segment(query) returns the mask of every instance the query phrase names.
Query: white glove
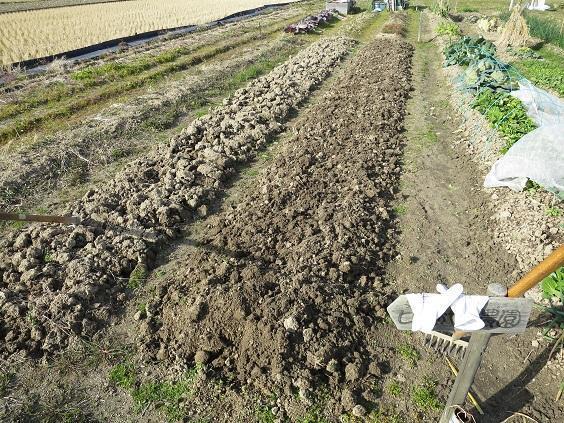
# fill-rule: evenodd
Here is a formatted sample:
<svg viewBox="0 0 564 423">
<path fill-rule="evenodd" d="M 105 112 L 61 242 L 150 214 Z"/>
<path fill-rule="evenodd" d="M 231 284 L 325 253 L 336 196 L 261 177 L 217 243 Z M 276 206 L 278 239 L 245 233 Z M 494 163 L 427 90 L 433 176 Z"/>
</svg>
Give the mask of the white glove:
<svg viewBox="0 0 564 423">
<path fill-rule="evenodd" d="M 435 325 L 437 320 L 463 292 L 463 286 L 460 284 L 456 284 L 446 290 L 439 294 L 430 294 L 426 293 L 418 294 L 406 294 L 410 306 L 413 313 L 412 328 L 413 331 L 422 331 L 428 333 L 432 331 Z"/>
<path fill-rule="evenodd" d="M 454 313 L 454 327 L 459 330 L 466 331 L 476 331 L 486 326 L 479 316 L 482 309 L 489 300 L 489 296 L 467 295 L 462 294 L 451 304 L 451 308 Z M 439 283 L 436 288 L 439 293 L 447 292 L 447 287 Z"/>
</svg>

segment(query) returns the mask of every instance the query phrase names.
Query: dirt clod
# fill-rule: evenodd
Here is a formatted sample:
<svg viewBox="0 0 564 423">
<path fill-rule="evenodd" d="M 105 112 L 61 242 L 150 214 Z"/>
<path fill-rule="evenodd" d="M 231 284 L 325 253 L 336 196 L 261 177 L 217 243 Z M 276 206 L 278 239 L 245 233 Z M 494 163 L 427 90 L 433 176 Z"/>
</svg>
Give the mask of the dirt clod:
<svg viewBox="0 0 564 423">
<path fill-rule="evenodd" d="M 380 283 L 377 294 L 369 283 L 382 275 L 387 261 L 393 256 L 395 235 L 391 211 L 391 188 L 397 184 L 403 143 L 402 122 L 410 86 L 409 69 L 412 50 L 407 43 L 394 39 L 380 39 L 361 50 L 347 67 L 348 72 L 336 79 L 334 85 L 296 125 L 296 133 L 235 207 L 228 207 L 212 219 L 200 236 L 204 249 L 188 249 L 181 259 L 185 270 L 168 280 L 168 288 L 151 303 L 156 312 L 158 330 L 144 339 L 144 354 L 149 359 L 159 351 L 160 345 L 167 345 L 168 361 L 208 362 L 214 373 L 265 392 L 275 392 L 282 396 L 296 392 L 303 401 L 311 402 L 316 387 L 325 386 L 338 399 L 332 406 L 362 415 L 364 409 L 359 406 L 360 395 L 374 379 L 376 371 L 368 372 L 370 362 L 381 355 L 380 349 L 368 340 L 375 338 L 379 312 L 387 302 L 387 291 Z M 207 303 L 207 314 L 195 322 L 192 309 L 174 300 L 180 291 L 189 305 L 200 297 Z M 214 348 L 210 347 L 209 333 L 217 335 Z M 380 78 L 366 78 L 367 74 L 378 74 Z M 351 86 L 355 89 L 355 96 L 350 96 Z"/>
<path fill-rule="evenodd" d="M 238 90 L 221 106 L 196 121 L 181 134 L 143 158 L 135 161 L 105 185 L 91 191 L 68 208 L 69 213 L 80 217 L 84 223 L 76 228 L 42 224 L 33 225 L 8 237 L 0 255 L 0 288 L 6 292 L 6 300 L 0 312 L 0 339 L 8 341 L 0 343 L 0 356 L 5 359 L 18 350 L 34 357 L 66 348 L 69 336 L 91 336 L 124 306 L 129 289 L 134 289 L 145 283 L 147 272 L 160 246 L 178 235 L 180 226 L 196 218 L 207 216 L 209 203 L 220 193 L 225 181 L 236 172 L 236 165 L 250 161 L 266 144 L 268 139 L 282 130 L 282 124 L 289 116 L 330 73 L 355 43 L 347 38 L 328 38 L 313 44 L 266 76 L 256 79 L 245 88 Z M 36 328 L 46 334 L 42 342 L 31 339 L 27 321 L 20 317 L 28 312 L 34 315 Z M 196 321 L 202 317 L 203 311 L 199 308 L 195 313 Z M 101 304 L 97 309 L 91 304 Z M 199 206 L 194 214 L 194 205 Z"/>
</svg>

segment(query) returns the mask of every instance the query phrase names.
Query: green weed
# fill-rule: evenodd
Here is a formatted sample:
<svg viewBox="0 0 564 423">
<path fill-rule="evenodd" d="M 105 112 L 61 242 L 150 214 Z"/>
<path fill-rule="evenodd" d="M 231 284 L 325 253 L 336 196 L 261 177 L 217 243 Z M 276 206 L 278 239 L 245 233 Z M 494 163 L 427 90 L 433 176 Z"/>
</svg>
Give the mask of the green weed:
<svg viewBox="0 0 564 423">
<path fill-rule="evenodd" d="M 126 362 L 114 366 L 110 372 L 109 378 L 112 383 L 130 392 L 135 404 L 135 409 L 139 412 L 152 405 L 161 410 L 165 415 L 169 421 L 175 421 L 182 420 L 185 414 L 181 405 L 181 400 L 192 395 L 194 391 L 194 387 L 198 374 L 201 370 L 201 366 L 196 366 L 188 372 L 178 381 L 165 381 L 138 383 L 136 372 L 132 364 Z"/>
<path fill-rule="evenodd" d="M 138 411 L 141 411 L 151 404 L 162 410 L 167 417 L 169 421 L 177 421 L 182 419 L 184 414 L 179 401 L 192 392 L 192 381 L 183 379 L 177 382 L 154 382 L 142 384 L 132 392 L 132 396 Z"/>
<path fill-rule="evenodd" d="M 420 385 L 415 388 L 412 395 L 412 399 L 417 407 L 424 411 L 439 410 L 443 407 L 437 397 L 436 390 L 436 381 L 426 380 Z"/>
<path fill-rule="evenodd" d="M 142 313 L 146 314 L 147 310 L 147 304 L 145 303 L 139 303 L 137 307 L 138 311 L 142 312 Z"/>
<path fill-rule="evenodd" d="M 466 13 L 474 13 L 478 12 L 478 9 L 471 7 L 463 7 L 461 10 L 461 12 Z"/>
<path fill-rule="evenodd" d="M 561 208 L 552 206 L 554 207 L 549 207 L 545 212 L 547 216 L 554 217 L 559 217 L 563 215 L 563 212 Z"/>
<path fill-rule="evenodd" d="M 39 322 L 38 318 L 37 318 L 35 310 L 29 309 L 26 314 L 26 319 L 28 322 L 30 326 L 35 327 Z"/>
<path fill-rule="evenodd" d="M 321 408 L 317 406 L 307 411 L 305 415 L 298 421 L 301 423 L 327 423 L 329 422 L 322 414 Z"/>
<path fill-rule="evenodd" d="M 276 421 L 276 417 L 272 411 L 271 407 L 264 405 L 266 406 L 259 406 L 256 411 L 255 413 L 258 423 L 273 423 Z"/>
<path fill-rule="evenodd" d="M 561 48 L 564 48 L 564 34 L 561 30 L 561 26 L 560 22 L 552 21 L 552 20 L 540 17 L 525 12 L 525 16 L 531 35 L 552 44 L 556 45 Z"/>
<path fill-rule="evenodd" d="M 533 181 L 532 180 L 528 180 L 527 182 L 524 190 L 528 193 L 530 194 L 534 194 L 538 191 L 542 189 L 542 188 L 540 185 Z"/>
<path fill-rule="evenodd" d="M 48 398 L 41 398 L 39 394 L 35 393 L 31 393 L 23 398 L 22 402 L 18 404 L 16 410 L 10 410 L 10 417 L 6 416 L 4 411 L 0 409 L 0 420 L 5 421 L 40 422 L 45 423 L 85 423 L 94 421 L 93 415 L 84 409 L 87 399 L 81 394 L 76 393 L 69 389 L 65 388 L 61 393 L 56 391 Z"/>
<path fill-rule="evenodd" d="M 390 394 L 395 397 L 399 397 L 402 394 L 403 390 L 399 382 L 398 382 L 394 380 L 388 385 L 387 389 Z"/>
<path fill-rule="evenodd" d="M 49 263 L 54 261 L 54 257 L 52 252 L 50 250 L 46 250 L 43 257 L 43 260 L 45 263 Z"/>
<path fill-rule="evenodd" d="M 148 275 L 148 271 L 145 265 L 141 263 L 138 263 L 130 275 L 127 286 L 131 289 L 136 289 L 140 287 L 147 279 Z"/>
<path fill-rule="evenodd" d="M 196 118 L 200 118 L 208 114 L 209 112 L 209 107 L 203 106 L 205 107 L 201 107 L 193 111 Z"/>
<path fill-rule="evenodd" d="M 267 161 L 271 159 L 272 159 L 272 153 L 268 151 L 264 151 L 266 152 L 262 152 L 258 155 L 261 160 Z"/>
<path fill-rule="evenodd" d="M 249 177 L 254 177 L 258 176 L 259 173 L 258 170 L 254 169 L 248 169 L 242 172 Z"/>
<path fill-rule="evenodd" d="M 408 344 L 406 344 L 399 346 L 398 351 L 398 352 L 402 358 L 406 361 L 414 368 L 417 363 L 417 362 L 421 357 L 419 352 L 412 346 Z"/>
<path fill-rule="evenodd" d="M 429 130 L 423 134 L 423 139 L 429 144 L 434 144 L 438 142 L 438 137 L 436 133 L 432 130 Z"/>
<path fill-rule="evenodd" d="M 12 221 L 8 222 L 4 223 L 6 224 L 0 223 L 0 227 L 4 226 L 14 230 L 20 230 L 24 228 L 30 224 L 28 222 L 18 221 Z"/>
<path fill-rule="evenodd" d="M 399 204 L 393 208 L 393 211 L 398 215 L 404 215 L 407 211 L 407 206 L 404 204 Z"/>
<path fill-rule="evenodd" d="M 134 367 L 131 363 L 120 363 L 113 367 L 110 372 L 109 377 L 110 381 L 116 385 L 122 388 L 127 389 L 131 389 L 134 385 L 137 378 L 136 373 Z"/>
<path fill-rule="evenodd" d="M 9 373 L 5 372 L 0 372 L 0 398 L 2 398 L 7 395 L 11 381 L 13 380 L 13 375 Z"/>
<path fill-rule="evenodd" d="M 242 70 L 231 77 L 227 85 L 236 88 L 242 85 L 250 80 L 255 79 L 271 70 L 276 66 L 276 62 L 272 60 L 265 59 Z"/>
<path fill-rule="evenodd" d="M 127 157 L 128 153 L 126 149 L 120 148 L 116 148 L 111 150 L 110 155 L 113 160 L 116 161 L 121 159 Z"/>
<path fill-rule="evenodd" d="M 152 115 L 143 121 L 142 127 L 146 129 L 150 129 L 158 131 L 163 131 L 172 127 L 173 127 L 179 115 L 178 109 L 174 108 L 169 108 L 168 110 L 157 113 Z"/>
</svg>

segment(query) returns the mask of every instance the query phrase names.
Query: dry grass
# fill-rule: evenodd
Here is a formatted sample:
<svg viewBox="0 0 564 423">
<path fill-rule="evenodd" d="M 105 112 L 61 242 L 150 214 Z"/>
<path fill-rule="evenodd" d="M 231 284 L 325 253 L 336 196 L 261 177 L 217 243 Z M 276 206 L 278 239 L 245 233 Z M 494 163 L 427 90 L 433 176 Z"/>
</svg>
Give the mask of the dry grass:
<svg viewBox="0 0 564 423">
<path fill-rule="evenodd" d="M 154 30 L 209 22 L 240 11 L 260 6 L 267 3 L 281 3 L 286 0 L 141 0 L 132 2 L 121 2 L 29 11 L 6 14 L 0 14 L 0 64 L 7 64 L 71 50 L 107 40 Z"/>
<path fill-rule="evenodd" d="M 515 6 L 508 21 L 504 26 L 500 37 L 498 41 L 499 46 L 511 46 L 516 47 L 529 46 L 532 40 L 530 36 L 528 27 L 522 13 L 522 6 Z"/>
<path fill-rule="evenodd" d="M 402 36 L 405 36 L 406 33 L 407 15 L 401 12 L 397 12 L 390 15 L 388 22 L 384 25 L 382 29 L 382 33 L 390 34 L 394 34 Z"/>
</svg>

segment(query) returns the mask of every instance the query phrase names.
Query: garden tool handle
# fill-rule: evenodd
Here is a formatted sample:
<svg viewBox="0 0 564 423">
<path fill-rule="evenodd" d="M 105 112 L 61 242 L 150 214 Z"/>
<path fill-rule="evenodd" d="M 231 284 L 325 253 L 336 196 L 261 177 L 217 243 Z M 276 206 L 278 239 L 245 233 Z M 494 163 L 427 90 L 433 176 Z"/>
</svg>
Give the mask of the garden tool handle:
<svg viewBox="0 0 564 423">
<path fill-rule="evenodd" d="M 9 221 L 11 220 L 16 221 L 37 222 L 58 223 L 65 224 L 76 225 L 80 224 L 80 218 L 71 216 L 56 216 L 36 215 L 20 213 L 10 213 L 0 212 L 0 221 Z"/>
<path fill-rule="evenodd" d="M 530 271 L 512 286 L 507 290 L 507 297 L 514 298 L 520 297 L 527 291 L 539 283 L 549 275 L 557 270 L 564 265 L 564 245 L 562 245 L 545 258 L 542 262 L 538 264 Z M 465 331 L 455 330 L 451 339 L 456 340 L 465 335 Z"/>
<path fill-rule="evenodd" d="M 549 275 L 557 270 L 564 265 L 564 245 L 562 245 L 554 251 L 546 258 L 542 262 L 537 265 L 530 271 L 512 286 L 508 290 L 507 296 L 513 298 L 520 297 L 527 291 L 536 285 Z"/>
</svg>

